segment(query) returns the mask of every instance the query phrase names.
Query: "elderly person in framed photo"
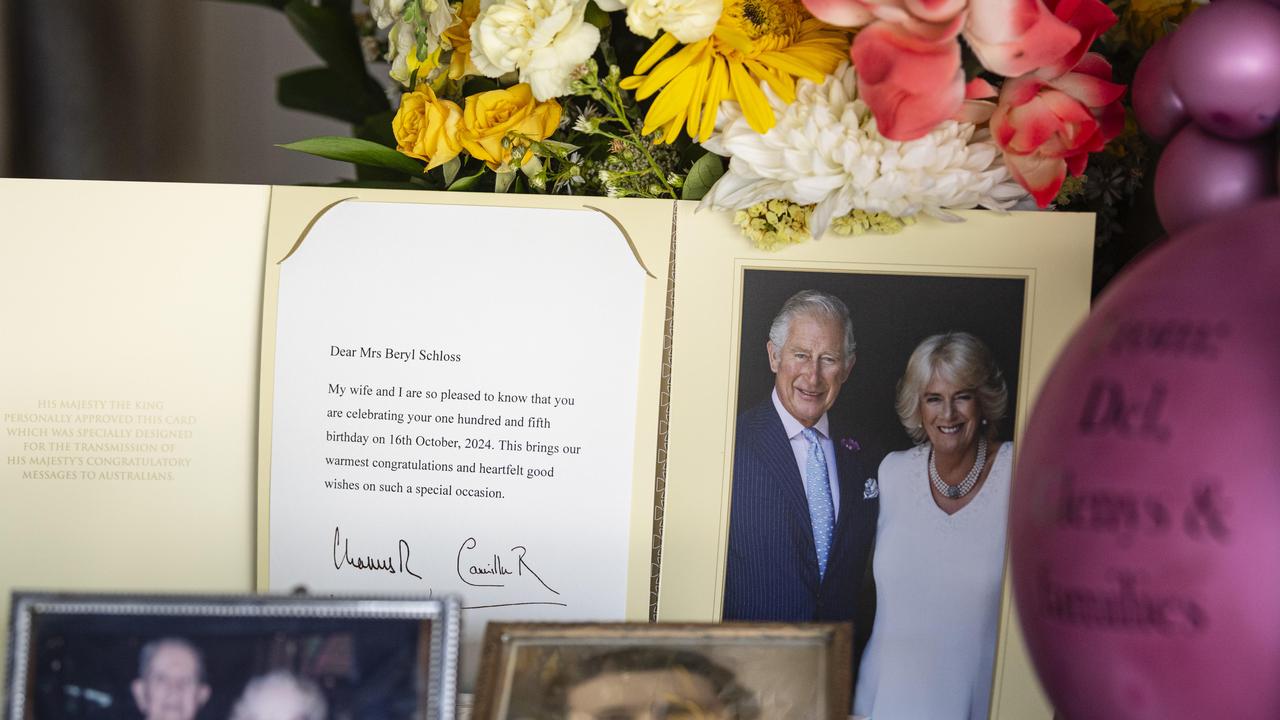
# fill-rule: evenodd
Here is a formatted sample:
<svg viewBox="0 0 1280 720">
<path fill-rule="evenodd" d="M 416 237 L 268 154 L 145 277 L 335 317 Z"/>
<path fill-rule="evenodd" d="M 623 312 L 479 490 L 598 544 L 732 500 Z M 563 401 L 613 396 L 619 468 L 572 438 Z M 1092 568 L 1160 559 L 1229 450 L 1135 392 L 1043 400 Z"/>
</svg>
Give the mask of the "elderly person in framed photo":
<svg viewBox="0 0 1280 720">
<path fill-rule="evenodd" d="M 252 678 L 247 684 L 232 710 L 229 720 L 328 720 L 328 704 L 322 691 L 314 682 L 285 670 L 277 670 Z"/>
<path fill-rule="evenodd" d="M 897 389 L 897 416 L 916 445 L 912 449 L 888 454 L 879 468 L 880 506 L 873 563 L 877 610 L 870 640 L 864 652 L 855 694 L 854 713 L 880 720 L 985 720 L 988 716 L 997 637 L 1006 532 L 1006 516 L 1012 467 L 1012 444 L 997 440 L 997 426 L 1006 414 L 1008 390 L 988 346 L 969 333 L 951 332 L 928 337 L 913 350 Z"/>
<path fill-rule="evenodd" d="M 765 346 L 774 380 L 769 396 L 737 417 L 723 606 L 723 620 L 803 622 L 852 620 L 856 617 L 858 597 L 874 535 L 878 500 L 854 450 L 839 440 L 840 431 L 827 416 L 854 368 L 856 345 L 849 309 L 838 297 L 818 290 L 803 290 L 790 297 L 774 317 Z"/>
<path fill-rule="evenodd" d="M 193 643 L 181 637 L 164 637 L 145 643 L 139 654 L 139 672 L 130 689 L 138 709 L 145 720 L 193 720 L 210 697 L 211 689 L 206 680 L 203 654 Z"/>
</svg>

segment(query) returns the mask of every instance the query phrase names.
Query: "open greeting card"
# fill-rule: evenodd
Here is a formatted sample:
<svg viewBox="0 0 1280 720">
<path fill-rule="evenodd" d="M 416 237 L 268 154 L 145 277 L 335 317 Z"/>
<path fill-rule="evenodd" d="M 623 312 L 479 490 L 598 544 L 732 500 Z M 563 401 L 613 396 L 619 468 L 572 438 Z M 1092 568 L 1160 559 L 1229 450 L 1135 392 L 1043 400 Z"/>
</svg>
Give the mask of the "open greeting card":
<svg viewBox="0 0 1280 720">
<path fill-rule="evenodd" d="M 811 619 L 852 620 L 865 640 L 875 609 L 860 598 L 885 468 L 915 447 L 894 406 L 909 358 L 924 339 L 950 332 L 977 338 L 1002 374 L 1008 401 L 991 446 L 1010 454 L 1036 391 L 1062 342 L 1088 309 L 1093 217 L 1059 213 L 965 213 L 958 224 L 925 219 L 892 236 L 829 237 L 774 253 L 754 249 L 725 214 L 697 211 L 695 203 L 321 188 L 0 181 L 0 337 L 0 456 L 0 537 L 12 550 L 0 562 L 7 588 L 230 592 L 257 591 L 460 597 L 463 632 L 461 688 L 472 687 L 486 621 L 713 621 L 788 610 L 753 591 L 766 583 L 745 558 L 759 545 L 812 556 L 814 535 L 792 550 L 769 539 L 795 508 L 746 490 L 769 474 L 749 458 L 779 442 L 756 419 L 816 407 L 832 460 L 833 526 L 829 563 L 815 592 L 834 608 L 807 610 Z M 989 679 L 992 718 L 1050 718 L 999 583 L 1003 519 L 995 547 Z M 805 323 L 778 327 L 775 319 L 796 294 L 837 300 L 840 333 L 811 336 L 815 364 L 834 353 L 839 372 L 797 370 L 794 343 Z"/>
</svg>

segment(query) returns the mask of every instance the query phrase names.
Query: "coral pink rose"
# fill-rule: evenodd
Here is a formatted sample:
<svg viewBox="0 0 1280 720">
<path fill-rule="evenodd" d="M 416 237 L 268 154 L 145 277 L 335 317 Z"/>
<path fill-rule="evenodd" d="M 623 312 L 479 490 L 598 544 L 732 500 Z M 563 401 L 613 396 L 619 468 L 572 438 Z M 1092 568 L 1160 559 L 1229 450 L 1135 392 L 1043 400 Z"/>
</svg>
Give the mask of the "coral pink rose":
<svg viewBox="0 0 1280 720">
<path fill-rule="evenodd" d="M 850 54 L 859 75 L 859 93 L 874 113 L 880 133 L 893 140 L 909 140 L 923 136 L 941 122 L 956 115 L 965 99 L 964 76 L 960 70 L 958 34 L 963 36 L 987 69 L 1004 76 L 1018 76 L 1058 62 L 1081 41 L 1081 32 L 1057 17 L 1039 0 L 804 0 L 804 4 L 816 17 L 829 23 L 850 26 L 867 26 L 855 39 Z M 1060 4 L 1101 4 L 1099 0 L 1056 0 Z"/>
<path fill-rule="evenodd" d="M 874 23 L 858 33 L 851 49 L 851 58 L 857 71 L 858 95 L 872 110 L 880 133 L 893 140 L 916 138 L 927 134 L 939 123 L 957 112 L 964 99 L 964 82 L 959 45 L 953 39 L 936 42 L 922 40 L 886 23 Z"/>
<path fill-rule="evenodd" d="M 1107 141 L 1119 134 L 1124 124 L 1124 111 L 1119 101 L 1126 86 L 1110 82 L 1112 68 L 1099 54 L 1085 54 L 1072 71 L 1049 80 L 1030 74 L 1007 81 L 1002 87 L 996 109 L 990 121 L 992 133 L 1014 178 L 1031 193 L 1040 207 L 1045 207 L 1055 198 L 1068 171 L 1077 176 L 1085 171 L 1089 153 L 1101 150 Z"/>
<path fill-rule="evenodd" d="M 1036 72 L 1041 78 L 1053 78 L 1064 74 L 1076 67 L 1096 38 L 1116 23 L 1117 19 L 1113 11 L 1100 0 L 1045 0 L 1047 7 L 1056 17 L 1080 32 L 1080 39 L 1074 47 L 1055 63 L 1041 67 Z"/>
<path fill-rule="evenodd" d="M 965 26 L 964 37 L 986 69 L 1005 77 L 1015 77 L 1056 62 L 1080 41 L 1079 31 L 1053 15 L 1041 0 L 971 0 L 969 7 L 969 15 Z M 1102 5 L 1101 0 L 1079 0 Z"/>
</svg>

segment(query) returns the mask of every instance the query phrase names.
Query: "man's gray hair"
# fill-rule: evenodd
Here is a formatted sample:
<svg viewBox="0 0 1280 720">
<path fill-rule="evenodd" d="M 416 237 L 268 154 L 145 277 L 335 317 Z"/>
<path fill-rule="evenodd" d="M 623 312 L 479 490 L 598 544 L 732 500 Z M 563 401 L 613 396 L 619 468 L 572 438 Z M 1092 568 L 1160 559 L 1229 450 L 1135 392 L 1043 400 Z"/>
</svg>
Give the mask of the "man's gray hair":
<svg viewBox="0 0 1280 720">
<path fill-rule="evenodd" d="M 180 637 L 164 637 L 148 641 L 141 649 L 139 655 L 139 663 L 138 678 L 145 678 L 157 653 L 165 646 L 173 646 L 182 648 L 190 652 L 195 657 L 197 668 L 197 678 L 200 683 L 205 683 L 205 667 L 202 653 L 192 642 Z"/>
<path fill-rule="evenodd" d="M 796 316 L 804 314 L 832 319 L 842 326 L 844 331 L 844 356 L 842 360 L 847 368 L 853 361 L 856 344 L 852 323 L 848 309 L 845 303 L 835 296 L 818 290 L 802 290 L 789 298 L 775 317 L 770 327 L 769 338 L 773 345 L 775 353 L 780 352 L 789 335 L 792 321 Z"/>
<path fill-rule="evenodd" d="M 229 720 L 270 720 L 270 716 L 263 713 L 262 704 L 269 704 L 269 697 L 281 692 L 292 694 L 299 700 L 300 706 L 298 710 L 301 714 L 297 716 L 303 720 L 327 720 L 328 705 L 324 695 L 317 684 L 309 679 L 294 674 L 286 670 L 274 670 L 267 674 L 255 677 L 250 680 L 233 707 Z"/>
</svg>

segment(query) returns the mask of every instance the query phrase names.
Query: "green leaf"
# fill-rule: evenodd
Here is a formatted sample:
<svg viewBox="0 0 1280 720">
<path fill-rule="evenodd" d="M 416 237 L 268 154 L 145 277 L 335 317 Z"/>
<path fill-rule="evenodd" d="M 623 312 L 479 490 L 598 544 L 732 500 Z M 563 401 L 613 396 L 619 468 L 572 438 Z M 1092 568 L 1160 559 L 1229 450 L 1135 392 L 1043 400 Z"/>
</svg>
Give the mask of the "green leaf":
<svg viewBox="0 0 1280 720">
<path fill-rule="evenodd" d="M 397 144 L 392 127 L 392 122 L 395 112 L 389 110 L 383 113 L 369 116 L 354 129 L 353 135 L 357 138 L 373 142 L 386 147 L 394 149 Z M 394 180 L 399 179 L 400 173 L 395 170 L 389 170 L 381 167 L 357 166 L 357 178 L 361 180 L 376 181 Z"/>
<path fill-rule="evenodd" d="M 681 198 L 685 200 L 700 200 L 723 174 L 725 170 L 722 159 L 714 153 L 708 152 L 691 166 L 681 192 Z"/>
<path fill-rule="evenodd" d="M 280 76 L 277 82 L 277 100 L 284 107 L 313 113 L 355 124 L 364 121 L 366 117 L 382 109 L 370 103 L 362 86 L 352 84 L 343 76 L 326 67 L 319 67 L 301 70 Z"/>
<path fill-rule="evenodd" d="M 468 76 L 463 82 L 462 96 L 470 96 L 500 88 L 501 84 L 495 79 L 482 76 Z"/>
<path fill-rule="evenodd" d="M 541 140 L 538 144 L 542 147 L 553 153 L 555 157 L 562 159 L 571 153 L 580 149 L 580 146 L 565 142 L 550 140 Z"/>
<path fill-rule="evenodd" d="M 499 193 L 505 193 L 517 176 L 517 171 L 500 172 L 496 174 L 494 192 Z"/>
<path fill-rule="evenodd" d="M 368 76 L 365 67 L 357 30 L 350 14 L 329 5 L 315 6 L 306 0 L 290 0 L 284 7 L 285 14 L 297 32 L 328 66 L 352 85 L 363 85 Z"/>
<path fill-rule="evenodd" d="M 610 14 L 597 6 L 596 3 L 588 3 L 584 15 L 585 22 L 596 27 L 602 31 L 602 37 L 608 37 L 611 24 Z"/>
<path fill-rule="evenodd" d="M 392 110 L 376 113 L 364 118 L 354 129 L 354 136 L 363 139 L 378 143 L 388 147 L 394 148 L 397 144 L 392 127 L 392 121 L 396 113 Z"/>
<path fill-rule="evenodd" d="M 331 136 L 322 136 L 280 145 L 279 147 L 335 160 L 371 167 L 393 170 L 416 177 L 422 175 L 425 165 L 420 162 L 383 145 L 356 138 Z"/>
<path fill-rule="evenodd" d="M 224 2 L 237 2 L 243 4 L 249 4 L 267 7 L 282 11 L 288 0 L 220 0 Z"/>
<path fill-rule="evenodd" d="M 442 165 L 443 178 L 446 186 L 451 185 L 457 177 L 462 165 L 461 159 L 456 156 Z"/>
<path fill-rule="evenodd" d="M 486 173 L 486 168 L 482 167 L 479 171 L 472 175 L 461 178 L 450 184 L 446 189 L 450 191 L 465 191 L 473 189 L 479 183 L 481 179 Z"/>
<path fill-rule="evenodd" d="M 340 14 L 351 15 L 352 11 L 352 0 L 313 0 L 312 4 L 326 7 L 335 12 Z"/>
<path fill-rule="evenodd" d="M 356 177 L 358 181 L 380 182 L 397 181 L 404 177 L 404 173 L 400 171 L 362 164 L 356 166 Z"/>
</svg>

